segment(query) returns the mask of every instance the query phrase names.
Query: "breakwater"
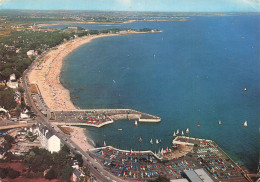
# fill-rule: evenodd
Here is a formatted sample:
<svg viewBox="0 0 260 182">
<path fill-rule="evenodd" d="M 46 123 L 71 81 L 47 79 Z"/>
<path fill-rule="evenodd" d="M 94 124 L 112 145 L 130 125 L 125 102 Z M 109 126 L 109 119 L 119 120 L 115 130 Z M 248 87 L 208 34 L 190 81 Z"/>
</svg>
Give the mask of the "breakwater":
<svg viewBox="0 0 260 182">
<path fill-rule="evenodd" d="M 52 121 L 59 125 L 77 125 L 88 126 L 101 127 L 105 125 L 113 123 L 116 120 L 137 120 L 140 122 L 147 122 L 156 123 L 161 121 L 160 117 L 141 112 L 135 110 L 129 109 L 92 109 L 88 110 L 82 110 L 60 111 L 53 111 L 54 117 L 52 117 L 56 120 Z"/>
</svg>

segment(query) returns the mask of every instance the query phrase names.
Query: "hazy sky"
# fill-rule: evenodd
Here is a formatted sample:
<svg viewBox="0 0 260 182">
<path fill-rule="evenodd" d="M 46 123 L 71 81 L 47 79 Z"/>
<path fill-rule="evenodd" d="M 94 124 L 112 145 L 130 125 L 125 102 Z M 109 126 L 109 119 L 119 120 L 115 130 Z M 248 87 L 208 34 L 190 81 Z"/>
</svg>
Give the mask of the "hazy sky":
<svg viewBox="0 0 260 182">
<path fill-rule="evenodd" d="M 260 12 L 260 0 L 0 0 L 0 9 L 25 9 L 48 10 L 106 10 L 141 11 L 166 11 L 171 12 L 182 11 L 186 12 L 191 11 L 202 11 L 206 12 L 227 11 L 254 11 Z"/>
</svg>

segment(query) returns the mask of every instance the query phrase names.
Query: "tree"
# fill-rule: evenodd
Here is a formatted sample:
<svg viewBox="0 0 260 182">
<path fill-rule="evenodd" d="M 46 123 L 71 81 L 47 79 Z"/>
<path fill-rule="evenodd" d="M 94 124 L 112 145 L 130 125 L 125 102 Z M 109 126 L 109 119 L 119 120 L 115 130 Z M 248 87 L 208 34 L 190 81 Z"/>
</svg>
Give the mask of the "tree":
<svg viewBox="0 0 260 182">
<path fill-rule="evenodd" d="M 54 168 L 51 168 L 47 173 L 45 176 L 45 178 L 49 180 L 56 179 L 57 179 L 58 174 L 57 173 Z"/>
<path fill-rule="evenodd" d="M 79 166 L 82 167 L 83 166 L 83 162 L 82 155 L 78 154 L 77 153 L 74 157 L 74 159 L 78 161 Z"/>
<path fill-rule="evenodd" d="M 21 87 L 19 87 L 18 90 L 20 93 L 24 93 L 24 89 Z"/>
<path fill-rule="evenodd" d="M 6 168 L 0 168 L 0 178 L 2 178 L 2 179 L 7 177 L 8 171 Z"/>
<path fill-rule="evenodd" d="M 1 90 L 0 93 L 0 106 L 1 106 L 8 110 L 15 108 L 17 104 L 16 103 L 14 100 L 14 91 L 12 89 L 8 88 L 8 89 Z"/>
<path fill-rule="evenodd" d="M 15 140 L 14 137 L 13 137 L 9 135 L 5 135 L 4 138 L 5 139 L 7 143 L 12 143 L 10 144 L 14 143 Z"/>
<path fill-rule="evenodd" d="M 71 176 L 73 171 L 73 168 L 70 166 L 68 165 L 64 168 L 63 169 L 61 173 L 61 179 L 64 181 L 70 181 Z"/>
<path fill-rule="evenodd" d="M 70 154 L 70 149 L 65 143 L 63 147 L 62 145 L 61 152 L 63 152 L 68 155 Z"/>
<path fill-rule="evenodd" d="M 15 170 L 11 168 L 7 168 L 8 172 L 8 177 L 12 179 L 16 178 L 20 176 L 20 172 Z"/>
</svg>

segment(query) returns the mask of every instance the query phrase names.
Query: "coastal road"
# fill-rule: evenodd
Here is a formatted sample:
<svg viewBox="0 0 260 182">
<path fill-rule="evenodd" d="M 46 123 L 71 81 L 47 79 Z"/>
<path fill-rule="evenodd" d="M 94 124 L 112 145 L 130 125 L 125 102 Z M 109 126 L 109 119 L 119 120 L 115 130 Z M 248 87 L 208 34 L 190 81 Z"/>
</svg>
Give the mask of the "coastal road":
<svg viewBox="0 0 260 182">
<path fill-rule="evenodd" d="M 70 148 L 72 153 L 77 154 L 75 153 L 81 154 L 85 163 L 89 165 L 90 172 L 94 177 L 97 181 L 107 182 L 114 181 L 119 182 L 123 182 L 124 180 L 118 178 L 106 171 L 94 158 L 90 157 L 88 153 L 84 151 L 71 140 L 64 134 L 61 133 L 50 126 L 49 123 L 48 118 L 43 115 L 38 109 L 32 99 L 28 90 L 28 85 L 29 81 L 28 79 L 28 75 L 37 63 L 39 59 L 40 58 L 36 58 L 36 59 L 24 72 L 22 78 L 22 82 L 24 90 L 24 96 L 26 100 L 27 104 L 27 105 L 31 107 L 31 111 L 35 113 L 37 115 L 36 119 L 38 123 L 47 127 L 49 131 L 52 131 L 54 135 L 55 135 L 60 138 L 61 142 L 65 145 L 66 145 Z"/>
</svg>

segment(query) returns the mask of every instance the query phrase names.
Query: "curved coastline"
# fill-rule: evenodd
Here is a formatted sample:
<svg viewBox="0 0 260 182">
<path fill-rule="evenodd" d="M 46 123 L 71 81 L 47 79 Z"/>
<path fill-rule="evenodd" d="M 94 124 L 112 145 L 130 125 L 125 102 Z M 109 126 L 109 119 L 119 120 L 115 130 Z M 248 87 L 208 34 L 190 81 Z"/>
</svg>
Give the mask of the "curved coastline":
<svg viewBox="0 0 260 182">
<path fill-rule="evenodd" d="M 60 81 L 60 75 L 64 59 L 72 52 L 77 48 L 81 46 L 90 42 L 94 39 L 109 36 L 121 35 L 119 34 L 101 34 L 97 35 L 93 35 L 77 38 L 61 44 L 54 48 L 50 51 L 43 57 L 38 65 L 32 71 L 29 75 L 29 79 L 30 83 L 38 84 L 39 89 L 44 100 L 47 106 L 52 110 L 76 110 L 77 108 L 72 102 L 70 98 L 70 91 L 64 87 Z"/>
</svg>

